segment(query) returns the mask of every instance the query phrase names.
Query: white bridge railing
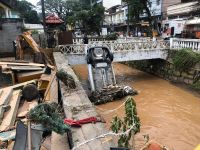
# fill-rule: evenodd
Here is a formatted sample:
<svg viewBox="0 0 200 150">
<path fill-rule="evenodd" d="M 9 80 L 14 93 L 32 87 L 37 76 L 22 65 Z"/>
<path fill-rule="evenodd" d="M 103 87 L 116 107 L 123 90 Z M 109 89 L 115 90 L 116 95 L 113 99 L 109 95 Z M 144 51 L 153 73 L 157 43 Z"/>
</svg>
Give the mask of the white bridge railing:
<svg viewBox="0 0 200 150">
<path fill-rule="evenodd" d="M 116 40 L 111 42 L 127 42 L 142 41 L 149 41 L 152 39 L 149 37 L 120 37 Z M 106 41 L 106 39 L 104 38 L 99 38 L 89 37 L 88 39 L 88 43 L 91 44 L 94 42 L 99 42 Z M 79 37 L 81 38 L 73 38 L 73 44 L 83 44 L 83 38 Z"/>
<path fill-rule="evenodd" d="M 181 49 L 186 48 L 193 49 L 191 50 L 198 52 L 196 51 L 200 51 L 200 39 L 191 39 L 175 38 L 171 38 L 170 41 L 170 49 Z"/>
<path fill-rule="evenodd" d="M 158 49 L 160 50 L 165 49 L 169 49 L 169 43 L 168 43 L 164 41 L 154 41 L 156 42 L 151 41 L 147 41 L 127 42 L 122 42 L 104 41 L 94 41 L 89 44 L 76 44 L 60 45 L 57 47 L 59 51 L 64 52 L 62 53 L 75 54 L 86 54 L 88 48 L 95 46 L 104 46 L 109 48 L 113 53 L 125 51 L 143 50 L 153 50 Z"/>
</svg>

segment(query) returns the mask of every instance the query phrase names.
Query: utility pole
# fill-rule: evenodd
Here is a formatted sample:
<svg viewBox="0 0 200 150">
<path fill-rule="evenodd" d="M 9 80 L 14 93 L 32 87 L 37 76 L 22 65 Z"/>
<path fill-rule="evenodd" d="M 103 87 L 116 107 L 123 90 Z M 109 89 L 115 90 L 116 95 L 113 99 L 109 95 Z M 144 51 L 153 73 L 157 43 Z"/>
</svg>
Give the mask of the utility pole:
<svg viewBox="0 0 200 150">
<path fill-rule="evenodd" d="M 127 6 L 128 11 L 127 18 L 127 37 L 129 34 L 130 29 L 129 24 L 129 18 L 130 20 L 129 15 L 129 11 L 130 5 L 128 3 Z"/>
<path fill-rule="evenodd" d="M 92 11 L 92 0 L 90 0 L 90 8 Z"/>
<path fill-rule="evenodd" d="M 46 26 L 45 13 L 44 0 L 41 0 L 42 10 L 43 26 L 44 32 L 46 35 Z"/>
</svg>

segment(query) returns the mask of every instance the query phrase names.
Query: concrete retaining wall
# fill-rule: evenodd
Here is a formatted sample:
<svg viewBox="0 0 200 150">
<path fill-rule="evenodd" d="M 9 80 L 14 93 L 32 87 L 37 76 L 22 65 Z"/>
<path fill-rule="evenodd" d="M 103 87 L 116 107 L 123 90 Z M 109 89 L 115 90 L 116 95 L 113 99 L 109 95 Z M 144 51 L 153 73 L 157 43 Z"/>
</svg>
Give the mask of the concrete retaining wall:
<svg viewBox="0 0 200 150">
<path fill-rule="evenodd" d="M 175 68 L 170 57 L 166 60 L 158 59 L 150 60 L 136 61 L 132 62 L 128 62 L 129 65 L 136 67 L 136 68 L 141 70 L 158 76 L 165 79 L 175 82 L 186 83 L 184 84 L 192 85 L 195 83 L 199 82 L 200 74 L 200 63 L 198 64 L 193 68 L 186 72 L 181 72 L 175 69 Z"/>
<path fill-rule="evenodd" d="M 94 106 L 90 101 L 81 84 L 74 72 L 68 64 L 68 62 L 65 56 L 59 52 L 54 52 L 54 56 L 57 68 L 59 69 L 63 69 L 74 78 L 76 85 L 76 89 L 68 89 L 61 81 L 61 90 L 63 102 L 64 111 L 67 118 L 72 119 L 77 119 L 75 120 L 83 119 L 89 117 L 94 117 L 98 116 Z M 108 133 L 103 123 L 99 122 L 95 124 L 91 123 L 82 125 L 82 127 L 80 128 L 71 128 L 72 132 L 72 139 L 74 146 L 76 146 L 81 143 L 85 141 L 96 137 L 104 133 Z M 112 137 L 110 141 L 105 138 L 106 139 L 102 138 L 101 139 L 97 139 L 84 145 L 79 148 L 81 150 L 109 150 L 112 145 L 113 147 L 112 139 Z"/>
</svg>

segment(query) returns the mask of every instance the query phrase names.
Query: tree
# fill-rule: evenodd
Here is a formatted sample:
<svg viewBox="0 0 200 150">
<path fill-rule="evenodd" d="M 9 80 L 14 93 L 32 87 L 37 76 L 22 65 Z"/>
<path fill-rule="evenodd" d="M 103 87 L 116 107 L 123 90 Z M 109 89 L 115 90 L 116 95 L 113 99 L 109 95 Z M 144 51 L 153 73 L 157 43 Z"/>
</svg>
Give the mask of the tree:
<svg viewBox="0 0 200 150">
<path fill-rule="evenodd" d="M 30 3 L 24 0 L 20 1 L 17 1 L 16 5 L 14 9 L 18 12 L 19 12 L 20 17 L 25 19 L 26 24 L 27 23 L 31 23 L 35 24 L 40 23 L 40 20 L 38 14 L 36 10 L 34 10 L 35 6 L 34 6 Z"/>
<path fill-rule="evenodd" d="M 100 31 L 104 17 L 104 7 L 103 7 L 100 5 L 94 5 L 91 9 L 87 10 L 83 10 L 76 13 L 75 14 L 74 18 L 76 19 L 78 27 L 83 29 L 85 33 L 98 33 L 96 34 L 100 35 Z"/>
<path fill-rule="evenodd" d="M 67 16 L 73 16 L 71 15 L 75 12 L 74 11 L 82 9 L 81 8 L 78 2 L 79 1 L 73 0 L 64 0 L 66 1 L 62 0 L 44 0 L 44 2 L 45 10 L 46 14 L 55 14 L 65 21 L 66 21 Z M 40 1 L 37 5 L 41 5 Z"/>
<path fill-rule="evenodd" d="M 60 17 L 60 18 L 64 20 L 65 24 L 66 24 L 70 25 L 74 27 L 78 26 L 81 30 L 87 33 L 91 33 L 95 32 L 99 34 L 100 34 L 100 30 L 104 17 L 104 7 L 100 5 L 95 4 L 95 1 L 93 0 L 64 0 L 45 0 L 45 9 L 47 14 L 50 13 L 52 14 L 53 13 Z M 40 5 L 40 3 L 37 4 Z"/>
<path fill-rule="evenodd" d="M 131 22 L 136 23 L 140 21 L 141 20 L 140 15 L 145 13 L 144 12 L 144 10 L 147 15 L 147 18 L 149 22 L 150 28 L 152 28 L 152 18 L 150 10 L 151 4 L 150 0 L 124 0 L 122 1 L 126 2 L 129 7 L 128 14 Z"/>
</svg>

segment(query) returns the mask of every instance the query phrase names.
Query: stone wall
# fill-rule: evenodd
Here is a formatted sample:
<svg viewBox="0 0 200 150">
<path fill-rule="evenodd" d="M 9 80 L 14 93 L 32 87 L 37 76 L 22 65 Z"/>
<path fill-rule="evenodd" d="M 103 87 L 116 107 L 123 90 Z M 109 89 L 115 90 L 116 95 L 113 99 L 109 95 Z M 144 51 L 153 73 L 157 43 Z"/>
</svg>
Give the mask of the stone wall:
<svg viewBox="0 0 200 150">
<path fill-rule="evenodd" d="M 148 60 L 138 61 L 128 62 L 127 64 L 134 67 L 138 69 L 155 75 L 165 79 L 168 80 L 175 82 L 184 83 L 193 86 L 197 86 L 198 83 L 200 85 L 199 77 L 200 79 L 200 63 L 196 64 L 194 67 L 187 71 L 183 72 L 176 70 L 174 66 L 171 58 L 170 57 L 166 60 L 158 59 Z"/>
<path fill-rule="evenodd" d="M 13 43 L 14 40 L 16 40 L 17 35 L 21 34 L 22 32 L 23 21 L 20 19 L 8 19 L 4 18 L 6 19 L 0 19 L 0 54 L 1 54 L 0 56 L 2 56 L 6 54 L 14 54 Z"/>
</svg>

